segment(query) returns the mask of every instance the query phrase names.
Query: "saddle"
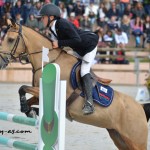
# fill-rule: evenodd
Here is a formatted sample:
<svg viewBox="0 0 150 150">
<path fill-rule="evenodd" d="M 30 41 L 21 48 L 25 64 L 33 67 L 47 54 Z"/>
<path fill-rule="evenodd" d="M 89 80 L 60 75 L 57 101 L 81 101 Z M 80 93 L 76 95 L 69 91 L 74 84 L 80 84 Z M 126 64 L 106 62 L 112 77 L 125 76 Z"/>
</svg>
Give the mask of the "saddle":
<svg viewBox="0 0 150 150">
<path fill-rule="evenodd" d="M 111 104 L 113 100 L 114 92 L 112 88 L 109 85 L 112 80 L 100 78 L 94 74 L 94 73 L 91 69 L 90 73 L 92 78 L 91 78 L 93 86 L 92 92 L 93 100 L 98 104 L 104 107 L 108 107 Z M 81 64 L 81 60 L 79 60 L 73 67 L 71 71 L 70 78 L 71 84 L 74 90 L 74 91 L 67 100 L 66 103 L 66 116 L 71 122 L 73 119 L 70 115 L 68 109 L 69 107 L 79 96 L 84 97 L 85 97 L 82 87 L 82 82 L 80 72 Z"/>
<path fill-rule="evenodd" d="M 81 62 L 82 59 L 81 56 L 80 56 L 74 51 L 70 50 L 70 48 L 65 47 L 67 48 L 63 49 L 66 53 L 73 56 L 81 60 L 78 60 L 80 61 L 73 67 L 77 70 L 76 71 L 77 82 L 80 83 L 80 79 L 79 81 L 80 77 L 80 68 Z M 99 77 L 91 70 L 92 77 L 97 81 L 105 85 L 109 85 L 110 84 L 112 80 Z"/>
<path fill-rule="evenodd" d="M 71 82 L 74 89 L 76 89 L 78 87 L 80 89 L 82 89 L 81 80 L 80 69 L 81 61 L 78 61 L 74 66 L 72 69 L 71 76 Z M 96 82 L 94 83 L 98 82 L 104 85 L 109 85 L 110 84 L 112 80 L 98 77 L 91 69 L 90 71 L 92 79 L 93 77 L 93 82 Z M 75 80 L 77 81 L 74 81 Z"/>
<path fill-rule="evenodd" d="M 91 71 L 91 78 L 93 86 L 93 92 L 92 90 L 93 96 L 93 100 L 94 100 L 99 104 L 105 107 L 109 106 L 111 104 L 113 97 L 113 90 L 108 84 L 112 81 L 108 79 L 103 79 L 98 77 Z M 78 61 L 73 67 L 71 72 L 70 77 L 71 84 L 74 90 L 74 91 L 71 95 L 67 100 L 67 104 L 65 105 L 69 106 L 78 96 L 80 96 L 84 97 L 84 93 L 82 87 L 82 82 L 80 74 L 80 69 L 81 61 Z"/>
</svg>

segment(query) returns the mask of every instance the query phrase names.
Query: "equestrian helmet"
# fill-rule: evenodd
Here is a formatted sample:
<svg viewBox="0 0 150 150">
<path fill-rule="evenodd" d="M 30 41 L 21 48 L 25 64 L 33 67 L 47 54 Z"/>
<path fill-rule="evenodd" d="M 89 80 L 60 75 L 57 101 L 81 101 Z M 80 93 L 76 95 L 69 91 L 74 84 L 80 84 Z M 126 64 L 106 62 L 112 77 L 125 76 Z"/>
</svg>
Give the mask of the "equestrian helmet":
<svg viewBox="0 0 150 150">
<path fill-rule="evenodd" d="M 61 15 L 59 7 L 55 6 L 57 5 L 51 4 L 48 4 L 44 5 L 40 11 L 40 15 L 42 16 L 46 15 L 47 16 L 51 16 L 60 17 Z"/>
</svg>

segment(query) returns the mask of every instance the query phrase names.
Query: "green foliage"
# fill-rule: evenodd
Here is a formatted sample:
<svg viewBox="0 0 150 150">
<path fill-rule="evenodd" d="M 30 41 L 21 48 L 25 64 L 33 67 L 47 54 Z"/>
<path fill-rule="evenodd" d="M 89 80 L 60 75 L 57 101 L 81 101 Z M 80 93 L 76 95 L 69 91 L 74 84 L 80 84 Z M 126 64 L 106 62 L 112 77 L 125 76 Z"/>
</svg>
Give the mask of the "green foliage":
<svg viewBox="0 0 150 150">
<path fill-rule="evenodd" d="M 148 89 L 150 89 L 150 74 L 149 77 L 146 79 L 146 83 L 145 84 Z"/>
</svg>

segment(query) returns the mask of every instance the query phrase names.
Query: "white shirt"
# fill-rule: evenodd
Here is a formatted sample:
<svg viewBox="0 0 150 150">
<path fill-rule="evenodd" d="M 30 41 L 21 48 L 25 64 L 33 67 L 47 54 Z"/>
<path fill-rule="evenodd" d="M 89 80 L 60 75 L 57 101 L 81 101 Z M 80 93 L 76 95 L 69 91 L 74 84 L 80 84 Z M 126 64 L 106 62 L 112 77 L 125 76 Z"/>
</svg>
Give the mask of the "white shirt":
<svg viewBox="0 0 150 150">
<path fill-rule="evenodd" d="M 60 8 L 61 16 L 62 18 L 67 19 L 68 17 L 67 10 L 66 8 L 63 12 Z"/>
<path fill-rule="evenodd" d="M 105 33 L 104 37 L 103 37 L 105 42 L 110 42 L 114 39 L 113 38 L 109 36 L 106 34 Z"/>
<path fill-rule="evenodd" d="M 54 20 L 53 25 L 51 27 L 52 31 L 57 35 L 55 26 L 56 22 L 56 20 Z M 52 32 L 51 35 L 51 40 L 53 41 L 57 41 L 57 39 L 53 34 Z"/>
<path fill-rule="evenodd" d="M 99 11 L 99 18 L 104 18 L 106 16 L 105 13 L 104 13 L 102 8 L 100 8 Z"/>
<path fill-rule="evenodd" d="M 96 16 L 97 14 L 98 6 L 94 5 L 90 6 L 89 4 L 89 6 L 85 8 L 85 14 L 88 16 L 90 12 L 93 12 Z"/>
<path fill-rule="evenodd" d="M 128 38 L 126 33 L 124 32 L 123 31 L 121 35 L 115 34 L 115 40 L 117 44 L 123 43 L 121 44 L 127 44 L 128 42 Z"/>
</svg>

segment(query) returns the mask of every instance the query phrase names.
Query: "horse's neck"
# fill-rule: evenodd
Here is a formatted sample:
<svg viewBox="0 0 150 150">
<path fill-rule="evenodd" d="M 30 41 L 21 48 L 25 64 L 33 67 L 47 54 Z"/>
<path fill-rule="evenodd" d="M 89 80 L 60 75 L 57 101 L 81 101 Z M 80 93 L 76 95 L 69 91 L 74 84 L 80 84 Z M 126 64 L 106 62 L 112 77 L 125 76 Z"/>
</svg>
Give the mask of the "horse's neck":
<svg viewBox="0 0 150 150">
<path fill-rule="evenodd" d="M 41 51 L 43 46 L 47 48 L 52 49 L 52 44 L 50 40 L 47 40 L 49 39 L 45 37 L 41 34 L 37 32 L 32 29 L 25 27 L 23 27 L 23 34 L 25 38 L 25 42 L 27 47 L 28 47 L 28 52 L 30 53 L 37 52 Z"/>
<path fill-rule="evenodd" d="M 49 52 L 48 57 L 49 55 L 50 62 L 55 60 L 61 51 L 60 49 L 52 49 L 52 44 L 50 40 L 48 40 L 48 39 L 37 32 L 29 28 L 25 27 L 23 29 L 24 32 L 23 32 L 25 39 L 25 43 L 27 47 L 30 61 L 34 69 L 35 70 L 36 70 L 42 67 L 42 48 L 45 47 L 49 49 Z"/>
<path fill-rule="evenodd" d="M 50 50 L 48 55 L 49 57 L 50 62 L 54 62 L 58 64 L 60 66 L 61 72 L 61 80 L 67 80 L 67 96 L 68 98 L 73 91 L 72 87 L 70 83 L 70 76 L 71 70 L 73 66 L 77 61 L 77 60 L 75 57 L 71 56 L 64 52 L 63 53 L 61 49 L 52 49 L 52 43 L 46 38 L 31 29 L 25 28 L 24 30 L 25 34 L 24 32 L 26 46 L 28 47 L 28 53 L 31 54 L 31 55 L 28 56 L 31 58 L 29 58 L 35 72 L 36 71 L 37 71 L 36 74 L 34 72 L 33 80 L 34 86 L 38 86 L 39 84 L 39 78 L 41 77 L 42 59 L 42 52 L 38 53 L 40 51 L 42 51 L 43 46 L 50 49 L 48 50 Z M 35 53 L 37 54 L 32 54 L 30 53 Z"/>
</svg>

